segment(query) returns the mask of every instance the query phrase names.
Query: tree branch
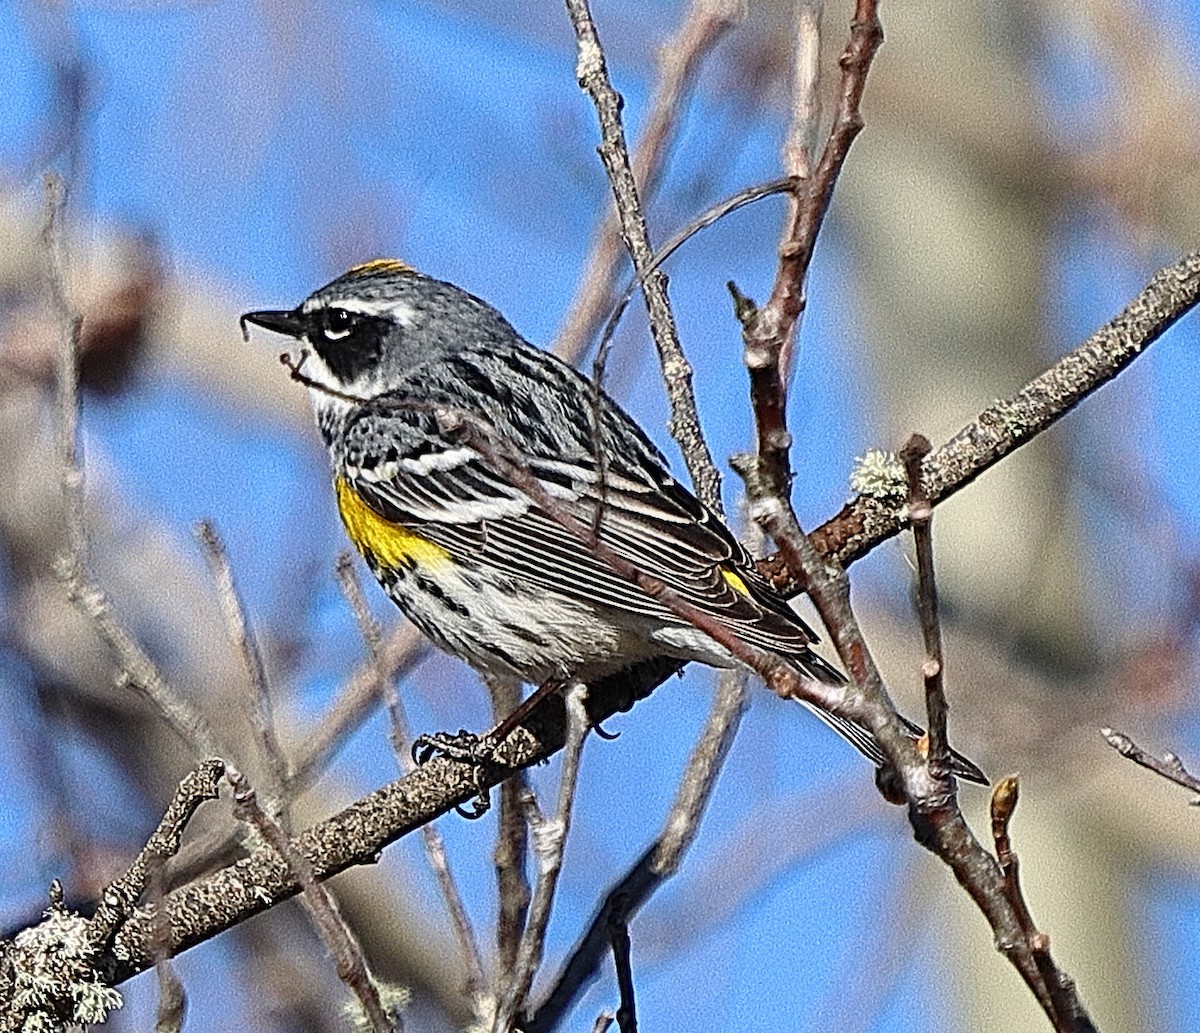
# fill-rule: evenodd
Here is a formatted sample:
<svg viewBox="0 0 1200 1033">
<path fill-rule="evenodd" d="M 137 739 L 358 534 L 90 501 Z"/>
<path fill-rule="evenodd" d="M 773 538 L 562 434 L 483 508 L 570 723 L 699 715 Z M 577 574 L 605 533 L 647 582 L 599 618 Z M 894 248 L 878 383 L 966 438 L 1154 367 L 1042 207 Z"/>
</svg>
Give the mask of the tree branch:
<svg viewBox="0 0 1200 1033">
<path fill-rule="evenodd" d="M 659 50 L 659 73 L 642 132 L 631 161 L 632 174 L 644 200 L 653 196 L 660 180 L 701 65 L 728 31 L 744 16 L 744 5 L 738 0 L 692 0 L 677 33 Z M 552 351 L 571 364 L 576 363 L 601 325 L 614 300 L 614 282 L 621 264 L 621 225 L 616 210 L 606 215 L 594 238 L 575 297 L 559 331 Z"/>
<path fill-rule="evenodd" d="M 780 499 L 788 498 L 791 478 L 789 457 L 791 437 L 786 424 L 786 374 L 783 356 L 795 334 L 797 323 L 806 304 L 806 279 L 816 242 L 839 175 L 850 147 L 864 124 L 859 107 L 872 60 L 883 38 L 874 0 L 857 0 L 850 36 L 840 61 L 842 73 L 838 107 L 823 153 L 811 178 L 798 179 L 780 249 L 776 278 L 768 301 L 757 309 L 735 292 L 745 345 L 744 359 L 749 373 L 758 444 L 759 479 L 766 490 Z M 804 172 L 807 163 L 793 146 L 789 151 L 795 164 L 788 173 Z M 804 116 L 805 106 L 798 109 L 795 121 Z"/>
<path fill-rule="evenodd" d="M 596 107 L 603 138 L 599 151 L 611 182 L 622 234 L 640 281 L 647 308 L 651 332 L 657 347 L 671 410 L 668 430 L 678 443 L 697 495 L 713 512 L 722 513 L 719 476 L 701 429 L 692 382 L 694 373 L 680 345 L 666 289 L 666 277 L 659 269 L 646 274 L 654 259 L 635 178 L 631 169 L 621 116 L 623 101 L 609 80 L 605 58 L 587 0 L 565 0 L 578 44 L 577 79 Z"/>
<path fill-rule="evenodd" d="M 1105 726 L 1100 730 L 1103 737 L 1120 754 L 1133 762 L 1178 785 L 1200 794 L 1200 779 L 1187 770 L 1178 756 L 1171 752 L 1167 752 L 1160 758 L 1143 749 L 1126 735 Z M 1193 806 L 1200 806 L 1200 797 L 1191 801 Z"/>
<path fill-rule="evenodd" d="M 917 606 L 926 655 L 922 668 L 928 726 L 928 757 L 931 775 L 936 780 L 944 779 L 950 771 L 950 756 L 947 727 L 948 706 L 944 688 L 944 661 L 932 542 L 933 510 L 921 480 L 921 463 L 931 449 L 928 439 L 915 433 L 900 452 L 908 480 L 909 518 L 912 526 L 917 563 Z"/>
<path fill-rule="evenodd" d="M 1118 315 L 1008 399 L 993 404 L 923 460 L 922 479 L 934 507 L 971 483 L 976 477 L 1053 425 L 1091 394 L 1114 378 L 1200 301 L 1200 250 L 1156 272 L 1137 296 Z M 907 526 L 903 469 L 897 464 L 894 474 L 880 479 L 878 485 L 854 498 L 837 515 L 810 533 L 816 549 L 846 567 Z M 777 554 L 759 563 L 762 571 L 780 591 L 793 596 L 803 590 L 802 581 Z"/>
</svg>

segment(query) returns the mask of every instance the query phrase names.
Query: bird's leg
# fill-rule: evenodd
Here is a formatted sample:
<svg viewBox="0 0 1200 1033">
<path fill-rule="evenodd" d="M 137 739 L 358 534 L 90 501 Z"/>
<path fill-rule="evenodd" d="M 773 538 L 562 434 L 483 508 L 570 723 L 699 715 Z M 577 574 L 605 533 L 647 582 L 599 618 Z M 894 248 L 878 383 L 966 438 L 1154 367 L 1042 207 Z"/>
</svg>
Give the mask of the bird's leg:
<svg viewBox="0 0 1200 1033">
<path fill-rule="evenodd" d="M 412 743 L 412 757 L 419 766 L 436 756 L 473 765 L 482 773 L 485 766 L 492 765 L 506 766 L 497 755 L 499 747 L 513 730 L 546 698 L 564 687 L 564 681 L 552 679 L 543 683 L 495 728 L 481 736 L 462 729 L 457 734 L 434 733 L 417 737 Z M 471 810 L 457 809 L 466 817 L 479 817 L 490 808 L 490 801 L 486 787 L 481 786 L 478 796 L 472 801 Z"/>
<path fill-rule="evenodd" d="M 464 762 L 483 763 L 503 763 L 495 755 L 496 749 L 508 736 L 544 699 L 563 688 L 565 684 L 562 680 L 551 679 L 543 683 L 493 729 L 481 736 L 461 729 L 457 734 L 434 733 L 417 737 L 412 744 L 412 755 L 415 762 L 420 765 L 437 755 Z"/>
<path fill-rule="evenodd" d="M 565 682 L 557 679 L 549 679 L 540 685 L 511 713 L 505 718 L 489 733 L 484 738 L 498 744 L 503 742 L 508 736 L 543 700 L 564 687 Z"/>
</svg>

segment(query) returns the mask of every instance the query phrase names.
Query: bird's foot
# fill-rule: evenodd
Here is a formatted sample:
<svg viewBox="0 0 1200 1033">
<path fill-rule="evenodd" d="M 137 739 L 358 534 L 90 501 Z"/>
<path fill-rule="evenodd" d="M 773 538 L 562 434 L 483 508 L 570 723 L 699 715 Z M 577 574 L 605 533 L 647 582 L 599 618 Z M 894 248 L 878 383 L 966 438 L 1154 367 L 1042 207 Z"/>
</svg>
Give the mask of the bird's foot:
<svg viewBox="0 0 1200 1033">
<path fill-rule="evenodd" d="M 413 741 L 411 751 L 413 761 L 419 765 L 423 765 L 435 757 L 441 757 L 465 763 L 481 764 L 491 762 L 495 746 L 489 735 L 480 736 L 461 728 L 458 733 L 449 733 L 439 732 L 419 736 Z"/>
<path fill-rule="evenodd" d="M 477 794 L 468 804 L 455 806 L 458 813 L 464 817 L 474 819 L 480 817 L 490 809 L 489 785 L 485 777 L 488 768 L 501 764 L 496 755 L 497 742 L 490 733 L 480 736 L 466 730 L 461 730 L 457 733 L 433 733 L 417 737 L 412 744 L 412 758 L 416 764 L 423 765 L 433 759 L 440 757 L 472 766 Z"/>
</svg>

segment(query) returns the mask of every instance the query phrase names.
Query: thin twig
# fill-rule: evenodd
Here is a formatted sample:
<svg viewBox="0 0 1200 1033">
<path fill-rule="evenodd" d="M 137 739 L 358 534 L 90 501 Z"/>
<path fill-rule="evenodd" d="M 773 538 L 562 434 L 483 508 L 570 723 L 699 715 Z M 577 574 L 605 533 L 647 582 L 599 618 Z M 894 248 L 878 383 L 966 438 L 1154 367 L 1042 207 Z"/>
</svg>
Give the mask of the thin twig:
<svg viewBox="0 0 1200 1033">
<path fill-rule="evenodd" d="M 677 231 L 655 252 L 653 258 L 641 272 L 632 276 L 612 308 L 601 335 L 594 367 L 603 373 L 606 353 L 621 319 L 634 294 L 647 276 L 659 269 L 678 249 L 695 235 L 742 208 L 771 196 L 793 193 L 798 185 L 796 179 L 789 176 L 746 187 L 723 199 L 696 216 Z"/>
<path fill-rule="evenodd" d="M 650 100 L 643 130 L 634 149 L 631 164 L 633 176 L 644 202 L 648 202 L 656 192 L 701 65 L 728 31 L 740 21 L 745 10 L 741 0 L 692 0 L 676 34 L 663 45 L 658 56 L 659 74 Z M 593 239 L 575 297 L 560 328 L 553 350 L 559 357 L 572 364 L 577 363 L 613 303 L 614 287 L 622 255 L 620 224 L 615 210 L 608 212 Z"/>
<path fill-rule="evenodd" d="M 663 839 L 662 835 L 646 850 L 605 896 L 585 931 L 556 975 L 550 989 L 536 1007 L 526 1013 L 520 1025 L 524 1033 L 546 1033 L 557 1028 L 563 1017 L 600 974 L 602 962 L 611 947 L 609 930 L 614 921 L 630 919 L 661 886 L 672 873 L 661 870 L 654 865 Z"/>
<path fill-rule="evenodd" d="M 349 554 L 343 553 L 338 558 L 336 570 L 343 592 L 354 616 L 368 653 L 368 663 L 375 667 L 389 715 L 391 744 L 401 772 L 408 775 L 415 767 L 409 748 L 412 738 L 407 718 L 393 678 L 386 676 L 382 652 L 383 636 L 378 624 L 371 615 Z M 466 993 L 478 1006 L 484 982 L 483 965 L 475 934 L 457 885 L 451 872 L 443 838 L 433 822 L 421 826 L 421 835 L 427 861 L 439 887 L 466 972 Z"/>
<path fill-rule="evenodd" d="M 68 551 L 66 561 L 81 566 L 85 563 L 87 546 L 84 522 L 84 491 L 82 465 L 79 453 L 79 349 L 83 326 L 82 317 L 72 306 L 67 293 L 68 263 L 65 223 L 67 192 L 66 183 L 56 173 L 47 173 L 44 180 L 45 210 L 42 238 L 47 260 L 47 278 L 51 307 L 59 324 L 60 342 L 57 359 L 58 407 L 58 449 Z"/>
<path fill-rule="evenodd" d="M 721 843 L 694 862 L 686 887 L 678 887 L 669 902 L 664 901 L 644 920 L 645 938 L 655 958 L 669 957 L 726 929 L 788 873 L 842 844 L 854 843 L 864 832 L 879 828 L 879 803 L 872 786 L 835 777 L 818 787 L 783 794 L 768 794 L 748 807 L 718 833 Z M 714 883 L 721 887 L 720 894 L 711 893 Z"/>
<path fill-rule="evenodd" d="M 914 433 L 901 451 L 900 457 L 905 467 L 908 480 L 909 518 L 914 538 L 917 567 L 917 604 L 926 657 L 922 667 L 928 727 L 928 758 L 932 777 L 937 780 L 945 779 L 950 770 L 950 752 L 948 742 L 947 719 L 948 706 L 943 684 L 944 659 L 933 556 L 932 533 L 933 509 L 921 480 L 921 462 L 931 450 L 930 442 L 922 435 Z"/>
<path fill-rule="evenodd" d="M 802 183 L 810 179 L 816 159 L 816 142 L 821 119 L 820 82 L 821 65 L 820 58 L 821 43 L 820 28 L 823 0 L 797 0 L 795 6 L 792 75 L 792 97 L 790 125 L 783 149 L 783 169 L 797 180 L 797 187 L 791 196 L 789 209 L 793 214 Z M 778 362 L 781 383 L 786 386 L 790 382 L 800 329 L 799 322 L 802 315 L 797 317 L 797 324 L 784 340 L 780 350 Z"/>
<path fill-rule="evenodd" d="M 1062 1033 L 1075 1033 L 1082 1028 L 1090 1028 L 1090 1021 L 1081 1011 L 1073 982 L 1056 966 L 1051 957 L 1049 937 L 1037 929 L 1020 886 L 1018 857 L 1012 847 L 1009 826 L 1019 798 L 1019 778 L 1015 775 L 1009 775 L 999 781 L 993 791 L 990 803 L 991 823 L 997 859 L 1003 878 L 1003 888 L 1023 937 L 1025 948 L 1030 952 L 1046 986 L 1051 1007 L 1046 1010 L 1056 1030 Z M 1001 951 L 1015 946 L 1001 943 Z M 1081 1026 L 1080 1018 L 1087 1024 Z"/>
<path fill-rule="evenodd" d="M 628 927 L 627 908 L 619 908 L 619 917 L 614 916 L 610 923 L 609 934 L 617 980 L 620 1004 L 616 1014 L 616 1019 L 620 1033 L 637 1033 L 636 1002 L 632 972 L 630 935 Z"/>
<path fill-rule="evenodd" d="M 349 552 L 341 552 L 335 561 L 335 571 L 343 594 L 349 606 L 368 654 L 368 665 L 374 668 L 375 676 L 381 684 L 389 684 L 393 682 L 383 667 L 381 654 L 384 638 L 381 628 L 370 612 L 352 557 Z M 406 723 L 403 713 L 397 710 L 392 716 L 392 729 L 394 736 Z M 407 733 L 403 732 L 403 738 L 393 742 L 393 748 L 397 755 L 408 753 Z M 395 702 L 395 708 L 399 708 L 400 704 L 398 698 Z M 392 702 L 389 698 L 388 705 L 392 709 Z"/>
<path fill-rule="evenodd" d="M 799 182 L 790 208 L 774 284 L 768 301 L 759 309 L 732 288 L 743 328 L 744 360 L 750 375 L 750 389 L 758 442 L 759 480 L 767 491 L 783 500 L 789 498 L 791 478 L 790 455 L 791 436 L 786 425 L 786 369 L 784 352 L 796 334 L 797 323 L 806 304 L 806 279 L 817 237 L 849 149 L 864 124 L 859 107 L 872 60 L 883 38 L 874 0 L 857 0 L 850 36 L 840 61 L 842 72 L 839 102 L 825 147 L 812 177 Z M 801 97 L 793 120 L 797 121 L 811 115 L 811 104 Z"/>
<path fill-rule="evenodd" d="M 497 1000 L 511 982 L 531 897 L 531 889 L 526 868 L 528 852 L 528 827 L 521 801 L 527 789 L 527 782 L 523 772 L 517 772 L 501 784 L 493 862 L 496 876 L 498 908 L 496 927 L 496 955 L 493 974 L 493 983 Z M 486 679 L 493 705 L 493 720 L 498 724 L 504 722 L 521 704 L 520 686 L 511 679 Z"/>
<path fill-rule="evenodd" d="M 529 785 L 520 772 L 501 783 L 493 864 L 496 873 L 498 910 L 496 929 L 496 954 L 493 983 L 498 996 L 512 981 L 519 946 L 525 927 L 532 893 L 526 869 L 528 849 L 528 828 L 521 800 Z"/>
<path fill-rule="evenodd" d="M 170 958 L 166 953 L 165 945 L 169 940 L 165 926 L 165 917 L 159 905 L 164 895 L 163 862 L 159 861 L 151 867 L 147 897 L 158 918 L 160 932 L 157 938 L 156 958 L 154 967 L 157 986 L 154 1033 L 181 1033 L 187 1007 L 187 995 Z"/>
<path fill-rule="evenodd" d="M 820 79 L 821 75 L 820 52 L 820 22 L 823 4 L 820 0 L 796 0 L 794 14 L 794 25 L 791 102 L 791 117 L 783 149 L 783 166 L 789 174 L 803 180 L 811 176 L 816 155 L 816 142 L 821 119 Z"/>
<path fill-rule="evenodd" d="M 403 1028 L 398 1015 L 389 1013 L 384 1007 L 378 986 L 356 937 L 340 914 L 329 890 L 318 881 L 312 863 L 288 836 L 280 824 L 270 817 L 258 803 L 255 792 L 242 773 L 228 765 L 225 774 L 234 794 L 235 814 L 253 827 L 263 839 L 283 860 L 302 888 L 302 902 L 324 944 L 335 962 L 338 976 L 354 993 L 376 1033 L 392 1033 Z"/>
<path fill-rule="evenodd" d="M 1100 732 L 1110 746 L 1117 750 L 1122 756 L 1172 782 L 1196 793 L 1200 793 L 1200 779 L 1190 773 L 1184 766 L 1180 758 L 1172 752 L 1167 752 L 1160 758 L 1150 753 L 1139 746 L 1128 736 L 1105 726 Z M 1200 806 L 1200 797 L 1190 801 L 1193 806 Z"/>
<path fill-rule="evenodd" d="M 385 639 L 380 627 L 370 612 L 350 554 L 343 552 L 338 557 L 335 567 L 340 586 L 350 608 L 367 652 L 367 666 L 374 674 L 376 694 L 385 704 L 389 719 L 389 741 L 401 773 L 409 773 L 415 766 L 410 749 L 412 736 L 407 714 L 396 688 L 396 678 L 391 676 L 384 654 Z"/>
<path fill-rule="evenodd" d="M 700 426 L 692 383 L 693 372 L 680 345 L 666 289 L 666 277 L 658 270 L 643 278 L 643 273 L 654 258 L 633 172 L 630 165 L 621 116 L 622 99 L 609 80 L 605 58 L 587 0 L 566 0 L 566 7 L 576 34 L 578 52 L 576 73 L 580 86 L 587 92 L 597 110 L 602 140 L 599 152 L 610 180 L 625 243 L 642 284 L 651 330 L 658 352 L 671 410 L 668 430 L 678 443 L 698 497 L 713 511 L 721 514 L 720 479 Z"/>
<path fill-rule="evenodd" d="M 782 343 L 805 305 L 805 282 L 818 235 L 844 162 L 855 139 L 863 127 L 861 103 L 871 63 L 884 38 L 875 0 L 856 0 L 849 40 L 839 60 L 842 71 L 838 101 L 828 138 L 816 168 L 791 213 L 791 220 L 779 252 L 779 268 L 770 298 L 763 308 L 763 321 L 752 336 L 756 342 L 768 347 L 773 339 Z M 797 119 L 809 116 L 810 106 L 801 98 L 803 106 L 796 113 Z M 798 174 L 800 168 L 787 170 Z"/>
<path fill-rule="evenodd" d="M 93 927 L 100 939 L 107 940 L 124 922 L 145 892 L 153 870 L 178 852 L 184 829 L 201 804 L 218 796 L 218 782 L 226 768 L 223 761 L 213 758 L 203 762 L 181 780 L 160 823 L 124 874 L 108 886 L 102 894 L 93 919 Z"/>
<path fill-rule="evenodd" d="M 239 655 L 246 674 L 250 697 L 250 722 L 263 761 L 270 780 L 264 789 L 272 814 L 290 834 L 291 828 L 289 797 L 284 792 L 289 780 L 288 764 L 277 734 L 270 695 L 260 648 L 247 619 L 246 611 L 235 581 L 227 552 L 214 524 L 203 520 L 197 525 L 196 534 L 204 550 L 216 587 L 220 606 L 231 642 Z"/>
<path fill-rule="evenodd" d="M 599 974 L 601 961 L 609 945 L 607 930 L 614 920 L 629 921 L 651 897 L 678 869 L 697 832 L 747 705 L 749 681 L 743 670 L 728 670 L 719 674 L 716 696 L 704 729 L 690 756 L 672 806 L 657 838 L 610 890 L 587 929 L 553 981 L 551 989 L 524 1020 L 521 1027 L 529 1033 L 551 1030 Z"/>
<path fill-rule="evenodd" d="M 161 716 L 196 756 L 232 755 L 230 750 L 223 750 L 214 729 L 200 711 L 169 683 L 146 652 L 126 629 L 114 612 L 105 591 L 80 568 L 59 571 L 60 576 L 64 578 L 71 602 L 88 618 L 113 657 L 119 669 L 115 680 L 118 687 L 128 687 L 144 695 L 153 705 Z"/>
<path fill-rule="evenodd" d="M 59 475 L 64 505 L 67 551 L 55 564 L 55 572 L 66 587 L 71 602 L 88 618 L 112 654 L 119 669 L 118 684 L 131 686 L 144 694 L 197 757 L 225 755 L 210 724 L 189 702 L 169 685 L 149 657 L 115 615 L 104 591 L 89 573 L 84 508 L 84 477 L 78 441 L 79 399 L 78 356 L 83 319 L 72 309 L 67 292 L 67 250 L 64 227 L 66 187 L 61 178 L 51 172 L 45 177 L 46 211 L 43 238 L 47 259 L 47 276 L 52 306 L 62 329 L 58 361 L 58 395 L 57 402 Z"/>
<path fill-rule="evenodd" d="M 568 687 L 565 696 L 568 728 L 562 763 L 557 803 L 553 819 L 548 820 L 531 813 L 529 817 L 538 869 L 527 921 L 522 935 L 512 979 L 499 1003 L 493 1026 L 493 1033 L 509 1033 L 518 1012 L 524 1006 L 534 977 L 542 961 L 546 933 L 557 887 L 566 840 L 569 831 L 583 745 L 590 725 L 584 703 L 588 688 L 578 683 Z"/>
<path fill-rule="evenodd" d="M 185 991 L 169 959 L 161 959 L 155 966 L 158 994 L 155 1012 L 154 1033 L 180 1033 L 186 1011 L 187 1000 Z"/>
<path fill-rule="evenodd" d="M 743 670 L 720 671 L 713 706 L 710 710 L 705 727 L 690 756 L 673 803 L 656 843 L 651 862 L 652 871 L 664 877 L 673 875 L 678 869 L 686 852 L 694 840 L 716 784 L 717 777 L 722 769 L 748 704 L 749 680 Z"/>
<path fill-rule="evenodd" d="M 743 327 L 744 359 L 748 371 L 757 442 L 756 454 L 734 456 L 733 467 L 745 479 L 752 518 L 787 551 L 788 541 L 802 535 L 791 504 L 791 436 L 787 426 L 787 387 L 798 320 L 803 308 L 804 280 L 825 210 L 846 153 L 861 122 L 858 105 L 872 57 L 882 35 L 874 9 L 869 3 L 860 5 L 842 61 L 842 98 L 815 176 L 810 175 L 819 111 L 816 88 L 819 71 L 819 12 L 806 2 L 796 8 L 792 117 L 783 162 L 793 184 L 774 286 L 767 304 L 760 310 L 730 282 L 736 317 Z M 793 555 L 790 570 L 797 571 L 799 559 Z M 861 52 L 861 60 L 849 61 L 849 55 Z"/>
</svg>

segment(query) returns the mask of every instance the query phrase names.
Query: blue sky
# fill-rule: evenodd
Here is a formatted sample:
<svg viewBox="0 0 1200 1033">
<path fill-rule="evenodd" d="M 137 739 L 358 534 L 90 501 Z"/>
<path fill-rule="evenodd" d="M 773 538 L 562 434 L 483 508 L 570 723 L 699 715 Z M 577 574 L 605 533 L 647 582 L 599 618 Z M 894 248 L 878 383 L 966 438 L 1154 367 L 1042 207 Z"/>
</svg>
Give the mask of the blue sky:
<svg viewBox="0 0 1200 1033">
<path fill-rule="evenodd" d="M 32 204 L 48 164 L 72 173 L 72 216 L 84 227 L 152 233 L 170 271 L 224 286 L 232 308 L 285 308 L 353 262 L 387 252 L 491 300 L 534 342 L 550 342 L 571 298 L 596 215 L 607 196 L 590 108 L 574 85 L 570 28 L 556 4 L 530 4 L 524 29 L 479 18 L 468 4 L 315 3 L 300 17 L 282 7 L 222 2 L 157 8 L 115 5 L 71 7 L 60 17 L 21 3 L 0 6 L 0 178 Z M 201 517 L 218 520 L 253 617 L 268 635 L 289 625 L 309 646 L 286 696 L 297 714 L 314 715 L 361 650 L 332 575 L 332 558 L 345 544 L 322 495 L 326 477 L 314 445 L 223 407 L 190 378 L 167 371 L 139 379 L 118 400 L 87 399 L 84 435 L 137 505 L 192 549 L 189 528 Z M 830 841 L 772 877 L 726 924 L 640 969 L 643 1028 L 813 1028 L 837 1002 L 841 982 L 864 977 L 853 957 L 889 919 L 907 832 L 893 820 Z M 708 702 L 709 675 L 695 670 L 619 720 L 620 741 L 590 746 L 578 824 L 549 945 L 551 958 L 570 945 L 604 885 L 642 851 L 660 823 Z M 806 449 L 795 502 L 806 523 L 826 518 L 843 502 L 851 460 L 872 442 L 871 374 L 855 347 L 864 330 L 846 299 L 855 291 L 856 259 L 835 207 L 814 264 L 791 427 Z M 672 297 L 697 378 L 701 410 L 733 504 L 737 486 L 723 459 L 749 444 L 741 353 L 723 285 L 729 278 L 760 299 L 769 288 L 782 203 L 775 199 L 738 214 L 688 246 L 671 265 Z M 806 806 L 838 793 L 839 780 L 862 776 L 859 759 L 792 706 L 758 697 L 747 718 L 745 741 L 776 746 L 772 755 L 737 749 L 721 782 L 695 864 L 716 855 L 752 799 Z M 650 220 L 660 238 L 717 198 L 777 174 L 782 118 L 770 107 L 748 114 L 720 92 L 701 90 L 687 114 L 667 187 Z M 1200 520 L 1194 447 L 1199 390 L 1193 322 L 1158 345 L 1140 373 L 1139 457 L 1169 506 L 1185 555 L 1195 557 Z M 1086 208 L 1062 214 L 1047 320 L 1053 340 L 1075 341 L 1116 310 L 1169 248 L 1137 255 L 1114 238 L 1114 222 Z M 7 757 L 0 909 L 9 919 L 30 912 L 63 858 L 37 848 L 50 804 L 23 763 L 38 737 L 0 722 L 0 756 Z M 611 385 L 661 444 L 666 410 L 636 303 L 616 344 Z M 442 694 L 415 693 L 409 707 L 416 728 L 482 726 L 487 714 L 469 675 L 437 657 L 418 670 L 421 681 L 449 686 Z M 1040 75 L 1056 91 L 1047 108 L 1066 134 L 1082 135 L 1105 78 L 1076 54 L 1049 46 Z M 70 39 L 86 59 L 90 86 L 76 166 L 54 144 L 59 125 L 48 67 Z M 953 1028 L 907 959 L 900 958 L 889 990 L 857 1029 L 902 1030 L 919 1013 L 926 1028 Z M 469 903 L 482 922 L 491 911 L 490 825 L 442 822 Z M 204 990 L 204 981 L 234 963 L 220 943 L 201 948 L 180 967 L 195 985 L 188 1029 L 229 1028 L 249 1002 Z M 395 776 L 382 717 L 366 724 L 343 753 L 337 776 L 356 793 Z M 1148 892 L 1147 923 L 1169 925 L 1185 954 L 1195 922 L 1195 884 L 1181 877 Z M 618 42 L 612 65 L 634 136 L 652 83 L 643 43 Z M 122 777 L 86 742 L 61 742 L 68 778 L 100 799 L 122 797 Z M 680 5 L 597 4 L 597 18 L 657 39 L 674 25 Z M 0 651 L 0 687 L 9 714 L 28 706 L 30 678 L 18 659 Z M 278 528 L 299 513 L 312 529 L 303 597 L 295 602 L 295 539 Z M 143 831 L 117 813 L 96 818 L 100 837 L 135 842 Z M 1174 585 L 1170 570 L 1133 584 L 1151 609 Z M 580 1029 L 613 997 L 608 981 L 586 999 L 572 1025 Z M 918 922 L 903 950 L 919 959 L 943 949 Z M 132 990 L 130 1028 L 145 1027 L 152 986 Z M 1084 499 L 1097 533 L 1090 547 L 1104 552 L 1105 501 Z M 1094 410 L 1070 440 L 1103 453 L 1113 443 L 1084 433 Z M 689 892 L 685 882 L 663 893 L 665 913 Z M 534 776 L 544 792 L 554 786 L 554 767 Z M 870 876 L 839 885 L 839 873 L 864 871 Z M 229 348 L 245 347 L 230 325 Z M 1187 1028 L 1174 1014 L 1163 1028 Z"/>
</svg>

